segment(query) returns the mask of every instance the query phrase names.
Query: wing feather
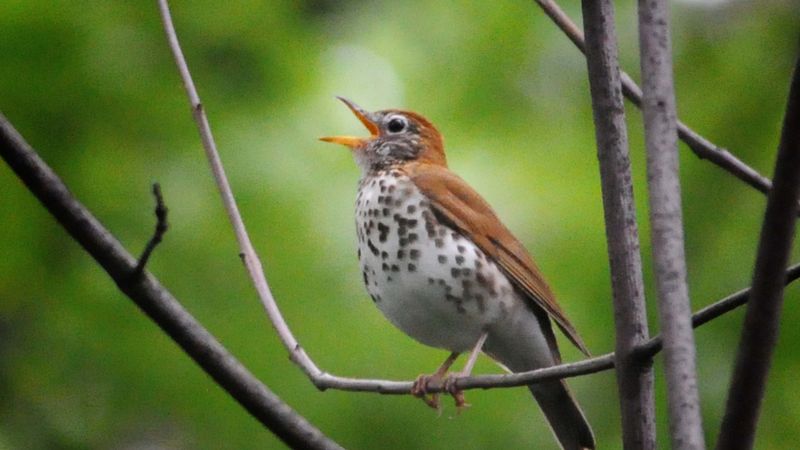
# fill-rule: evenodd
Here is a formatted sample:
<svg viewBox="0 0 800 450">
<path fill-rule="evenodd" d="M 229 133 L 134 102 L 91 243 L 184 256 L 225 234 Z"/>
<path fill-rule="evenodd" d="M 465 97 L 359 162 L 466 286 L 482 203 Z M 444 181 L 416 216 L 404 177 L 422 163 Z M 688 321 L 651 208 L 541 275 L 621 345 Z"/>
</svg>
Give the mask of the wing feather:
<svg viewBox="0 0 800 450">
<path fill-rule="evenodd" d="M 500 221 L 488 203 L 462 179 L 445 167 L 423 163 L 410 163 L 403 166 L 403 170 L 430 201 L 437 215 L 444 218 L 464 235 L 470 239 L 489 256 L 493 258 L 514 284 L 525 296 L 532 308 L 541 308 L 551 317 L 572 343 L 588 356 L 589 352 L 576 330 L 557 303 L 554 295 L 535 263 L 524 247 Z"/>
</svg>

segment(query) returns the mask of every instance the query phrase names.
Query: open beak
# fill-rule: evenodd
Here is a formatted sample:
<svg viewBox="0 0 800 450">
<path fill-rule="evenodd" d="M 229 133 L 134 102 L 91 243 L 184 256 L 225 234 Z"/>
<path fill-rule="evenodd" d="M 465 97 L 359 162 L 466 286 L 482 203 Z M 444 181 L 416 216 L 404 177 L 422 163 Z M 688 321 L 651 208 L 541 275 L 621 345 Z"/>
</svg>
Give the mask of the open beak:
<svg viewBox="0 0 800 450">
<path fill-rule="evenodd" d="M 344 145 L 352 149 L 356 148 L 365 144 L 372 139 L 378 136 L 379 132 L 379 129 L 376 123 L 371 120 L 368 113 L 351 101 L 345 98 L 336 96 L 339 100 L 346 104 L 349 108 L 369 131 L 371 136 L 366 138 L 349 136 L 341 136 L 323 137 L 319 139 L 322 141 Z"/>
</svg>

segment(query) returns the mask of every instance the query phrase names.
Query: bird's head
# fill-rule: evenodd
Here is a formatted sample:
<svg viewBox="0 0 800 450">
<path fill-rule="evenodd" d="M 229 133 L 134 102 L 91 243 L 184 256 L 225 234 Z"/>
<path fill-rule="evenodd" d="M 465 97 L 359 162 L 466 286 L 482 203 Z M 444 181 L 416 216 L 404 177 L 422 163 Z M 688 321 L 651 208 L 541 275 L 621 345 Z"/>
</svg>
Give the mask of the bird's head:
<svg viewBox="0 0 800 450">
<path fill-rule="evenodd" d="M 374 112 L 367 112 L 354 103 L 342 97 L 337 97 L 349 107 L 371 134 L 367 137 L 337 136 L 320 138 L 322 141 L 341 144 L 351 149 L 358 164 L 364 173 L 367 173 L 414 161 L 418 161 L 447 167 L 442 137 L 433 124 L 420 115 L 413 112 L 393 109 Z"/>
</svg>

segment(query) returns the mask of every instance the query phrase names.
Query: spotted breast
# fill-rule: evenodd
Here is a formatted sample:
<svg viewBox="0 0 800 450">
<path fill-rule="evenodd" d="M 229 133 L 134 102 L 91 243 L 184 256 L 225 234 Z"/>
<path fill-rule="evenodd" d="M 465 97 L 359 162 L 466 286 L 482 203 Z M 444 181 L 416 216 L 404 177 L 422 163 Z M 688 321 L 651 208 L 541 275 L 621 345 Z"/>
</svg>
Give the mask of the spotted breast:
<svg viewBox="0 0 800 450">
<path fill-rule="evenodd" d="M 356 204 L 356 219 L 359 260 L 365 285 L 376 305 L 393 324 L 421 343 L 458 352 L 469 350 L 484 330 L 506 318 L 513 307 L 512 286 L 496 265 L 472 242 L 443 223 L 431 207 L 430 202 L 405 175 L 390 168 L 364 177 L 360 181 Z"/>
</svg>

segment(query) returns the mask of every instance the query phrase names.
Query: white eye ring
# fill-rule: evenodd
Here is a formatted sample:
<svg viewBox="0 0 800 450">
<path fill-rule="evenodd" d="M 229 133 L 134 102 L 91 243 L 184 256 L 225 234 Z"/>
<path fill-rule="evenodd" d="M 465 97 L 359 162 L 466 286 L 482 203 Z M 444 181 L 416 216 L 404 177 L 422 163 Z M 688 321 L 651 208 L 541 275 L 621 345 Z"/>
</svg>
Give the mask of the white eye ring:
<svg viewBox="0 0 800 450">
<path fill-rule="evenodd" d="M 408 127 L 408 122 L 406 118 L 400 115 L 394 115 L 388 117 L 386 121 L 386 128 L 389 133 L 399 133 L 405 131 Z"/>
</svg>

